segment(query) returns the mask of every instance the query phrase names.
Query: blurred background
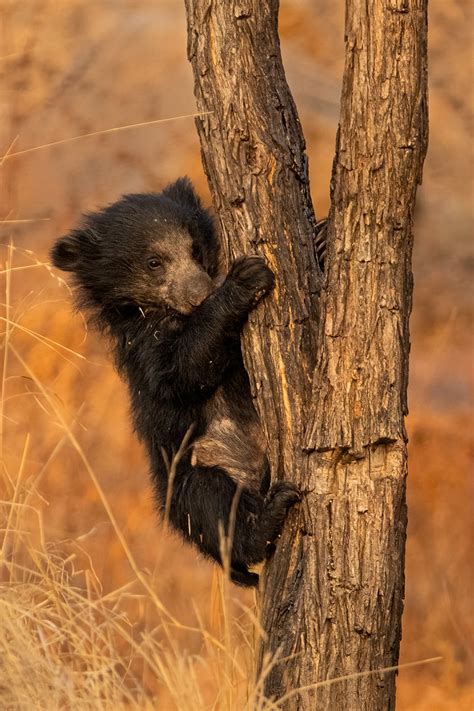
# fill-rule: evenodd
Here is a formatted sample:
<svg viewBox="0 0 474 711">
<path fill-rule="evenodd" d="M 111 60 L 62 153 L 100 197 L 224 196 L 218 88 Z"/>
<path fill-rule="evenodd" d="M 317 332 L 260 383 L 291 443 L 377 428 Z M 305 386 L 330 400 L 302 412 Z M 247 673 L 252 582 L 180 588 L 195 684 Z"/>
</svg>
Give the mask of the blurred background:
<svg viewBox="0 0 474 711">
<path fill-rule="evenodd" d="M 103 134 L 106 129 L 191 114 L 195 111 L 191 70 L 186 58 L 185 15 L 182 0 L 25 0 L 0 0 L 0 161 L 1 315 L 3 338 L 0 424 L 3 465 L 0 483 L 2 541 L 0 644 L 11 655 L 10 666 L 0 664 L 0 704 L 5 708 L 55 708 L 50 686 L 57 677 L 58 709 L 66 686 L 78 708 L 101 708 L 112 702 L 154 708 L 244 708 L 250 697 L 244 678 L 250 674 L 253 594 L 233 588 L 224 596 L 221 578 L 210 565 L 166 532 L 154 515 L 145 457 L 130 428 L 125 388 L 112 368 L 105 345 L 72 308 L 69 289 L 47 265 L 49 246 L 81 215 L 128 192 L 160 190 L 168 182 L 186 173 L 210 203 L 193 119 L 185 118 Z M 410 470 L 408 484 L 409 521 L 406 568 L 406 595 L 401 662 L 443 656 L 442 662 L 399 672 L 398 710 L 473 709 L 472 532 L 473 281 L 472 42 L 473 2 L 460 0 L 430 2 L 430 143 L 416 210 L 414 266 L 415 281 L 409 399 Z M 282 0 L 280 26 L 284 62 L 303 125 L 310 161 L 312 194 L 318 218 L 326 215 L 344 54 L 343 0 Z M 129 690 L 96 691 L 111 669 Z M 113 659 L 115 641 L 107 625 L 125 625 L 132 637 L 119 636 L 120 661 Z M 38 705 L 26 694 L 25 667 L 38 688 Z M 88 707 L 87 694 L 100 694 Z M 60 142 L 99 131 L 95 136 Z M 228 682 L 225 699 L 221 674 Z M 219 647 L 222 634 L 227 652 Z"/>
</svg>

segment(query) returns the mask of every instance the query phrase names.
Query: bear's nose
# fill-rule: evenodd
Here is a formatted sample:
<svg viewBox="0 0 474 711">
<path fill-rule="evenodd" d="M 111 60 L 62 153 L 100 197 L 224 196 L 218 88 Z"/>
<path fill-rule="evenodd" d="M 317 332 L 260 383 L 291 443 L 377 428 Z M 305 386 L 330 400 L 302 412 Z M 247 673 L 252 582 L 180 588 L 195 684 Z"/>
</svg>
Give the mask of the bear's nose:
<svg viewBox="0 0 474 711">
<path fill-rule="evenodd" d="M 193 307 L 197 307 L 199 305 L 209 296 L 213 289 L 213 285 L 212 281 L 208 275 L 204 273 L 189 286 L 187 295 L 189 302 Z"/>
</svg>

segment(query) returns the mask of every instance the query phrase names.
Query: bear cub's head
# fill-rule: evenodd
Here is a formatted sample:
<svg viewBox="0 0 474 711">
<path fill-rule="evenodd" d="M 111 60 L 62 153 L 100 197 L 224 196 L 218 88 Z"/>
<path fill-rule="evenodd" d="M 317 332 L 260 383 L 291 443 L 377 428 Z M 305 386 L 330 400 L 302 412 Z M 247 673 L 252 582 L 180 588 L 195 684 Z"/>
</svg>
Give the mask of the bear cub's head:
<svg viewBox="0 0 474 711">
<path fill-rule="evenodd" d="M 128 195 L 99 212 L 86 215 L 79 227 L 56 241 L 51 252 L 52 262 L 56 267 L 73 273 L 83 301 L 94 309 L 133 305 L 146 309 L 166 308 L 187 315 L 217 287 L 215 281 L 218 275 L 219 246 L 211 216 L 203 207 L 188 178 L 181 178 L 158 194 L 136 194 Z"/>
</svg>

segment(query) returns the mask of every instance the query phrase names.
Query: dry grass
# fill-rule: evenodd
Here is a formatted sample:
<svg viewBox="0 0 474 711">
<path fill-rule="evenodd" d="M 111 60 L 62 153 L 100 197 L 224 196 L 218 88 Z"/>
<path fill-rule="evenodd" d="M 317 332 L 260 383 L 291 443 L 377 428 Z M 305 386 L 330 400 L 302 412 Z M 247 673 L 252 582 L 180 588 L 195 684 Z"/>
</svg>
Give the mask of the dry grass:
<svg viewBox="0 0 474 711">
<path fill-rule="evenodd" d="M 39 362 L 35 347 L 45 347 L 48 361 L 61 361 L 79 378 L 76 361 L 84 360 L 80 353 L 26 324 L 31 313 L 50 308 L 49 299 L 27 304 L 28 297 L 12 299 L 13 280 L 29 266 L 42 271 L 45 282 L 55 277 L 29 254 L 18 254 L 10 244 L 3 270 L 5 287 L 4 336 L 2 390 L 2 519 L 0 565 L 0 695 L 3 709 L 47 708 L 107 709 L 116 708 L 175 708 L 179 709 L 265 707 L 257 702 L 259 688 L 252 683 L 253 613 L 242 604 L 236 608 L 227 579 L 215 570 L 211 588 L 210 624 L 205 625 L 194 600 L 188 597 L 188 621 L 180 619 L 161 599 L 156 577 L 139 565 L 104 490 L 74 432 L 81 424 L 81 410 L 72 414 L 30 362 Z M 87 498 L 100 501 L 107 524 L 107 546 L 118 544 L 117 556 L 128 563 L 128 569 L 104 581 L 94 567 L 100 555 L 93 542 L 100 526 L 63 540 L 49 537 L 43 511 L 49 504 L 42 492 L 55 486 L 44 482 L 56 457 L 63 471 L 68 468 L 68 452 L 74 451 L 92 488 L 81 504 L 87 508 Z M 158 533 L 152 553 L 168 574 L 166 542 Z M 75 497 L 74 475 L 70 470 L 69 493 Z M 66 287 L 55 282 L 52 287 L 59 297 Z M 82 525 L 90 518 L 83 508 Z M 188 650 L 179 643 L 185 640 L 191 642 Z"/>
<path fill-rule="evenodd" d="M 1 201 L 0 218 L 1 385 L 0 562 L 0 704 L 4 709 L 125 708 L 172 710 L 252 708 L 259 691 L 253 684 L 254 594 L 228 586 L 223 576 L 158 524 L 152 505 L 145 458 L 130 429 L 125 390 L 112 368 L 103 344 L 87 328 L 81 314 L 72 315 L 69 289 L 47 266 L 47 247 L 84 211 L 131 191 L 152 189 L 185 172 L 205 191 L 196 136 L 188 120 L 65 143 L 0 162 Z M 411 437 L 406 601 L 402 662 L 442 655 L 443 663 L 400 671 L 398 708 L 402 711 L 472 709 L 472 512 L 472 342 L 470 207 L 466 198 L 469 88 L 466 67 L 466 6 L 455 1 L 431 11 L 431 142 L 417 219 L 409 431 Z M 182 3 L 165 0 L 155 3 L 93 3 L 77 0 L 60 6 L 50 0 L 22 4 L 4 0 L 0 58 L 8 100 L 0 105 L 0 155 L 114 127 L 194 112 L 190 74 L 186 61 Z M 328 183 L 333 150 L 338 87 L 342 45 L 340 8 L 327 0 L 301 1 L 283 6 L 283 42 L 306 133 L 317 187 Z M 321 112 L 311 83 L 314 61 L 327 100 Z M 322 215 L 328 200 L 318 188 L 315 202 Z M 439 51 L 455 58 L 452 64 L 437 59 Z"/>
</svg>

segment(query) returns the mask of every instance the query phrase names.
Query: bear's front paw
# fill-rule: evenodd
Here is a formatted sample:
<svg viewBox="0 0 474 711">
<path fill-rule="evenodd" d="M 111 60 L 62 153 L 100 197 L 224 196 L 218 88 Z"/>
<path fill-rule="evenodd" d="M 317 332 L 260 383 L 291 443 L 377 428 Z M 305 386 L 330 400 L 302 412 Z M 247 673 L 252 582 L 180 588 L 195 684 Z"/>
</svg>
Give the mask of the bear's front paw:
<svg viewBox="0 0 474 711">
<path fill-rule="evenodd" d="M 227 278 L 250 294 L 252 298 L 252 303 L 256 303 L 273 288 L 275 282 L 275 278 L 273 273 L 266 264 L 263 258 L 256 256 L 247 256 L 235 260 L 232 265 Z"/>
</svg>

